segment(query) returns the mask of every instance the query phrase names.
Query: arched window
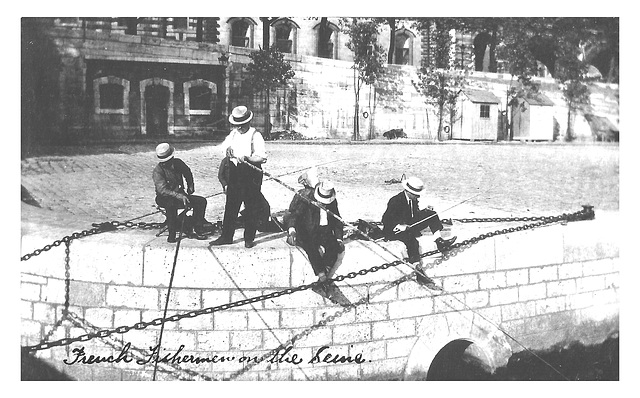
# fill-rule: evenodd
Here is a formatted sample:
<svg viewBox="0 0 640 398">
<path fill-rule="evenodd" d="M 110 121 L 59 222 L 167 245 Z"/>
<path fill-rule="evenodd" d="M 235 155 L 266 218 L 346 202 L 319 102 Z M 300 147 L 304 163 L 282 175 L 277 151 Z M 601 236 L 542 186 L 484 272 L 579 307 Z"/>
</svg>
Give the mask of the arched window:
<svg viewBox="0 0 640 398">
<path fill-rule="evenodd" d="M 227 22 L 231 27 L 231 45 L 237 47 L 254 48 L 253 38 L 254 36 L 254 28 L 257 23 L 250 18 L 230 18 Z"/>
<path fill-rule="evenodd" d="M 129 114 L 129 99 L 130 83 L 128 80 L 113 76 L 107 76 L 94 79 L 93 83 L 94 103 L 94 112 L 97 114 Z"/>
<path fill-rule="evenodd" d="M 412 32 L 404 28 L 400 28 L 402 29 L 397 30 L 395 36 L 395 50 L 394 63 L 401 65 L 413 65 L 413 40 L 415 36 Z"/>
<path fill-rule="evenodd" d="M 185 115 L 210 115 L 215 106 L 217 90 L 215 83 L 201 79 L 195 80 L 183 83 L 184 101 Z"/>
<path fill-rule="evenodd" d="M 297 45 L 297 31 L 300 27 L 293 21 L 287 18 L 282 18 L 272 22 L 273 36 L 273 44 L 277 50 L 283 53 L 288 53 L 295 54 Z"/>
<path fill-rule="evenodd" d="M 321 24 L 317 24 L 314 28 L 317 32 L 317 56 L 324 58 L 337 59 L 339 31 L 338 26 L 330 22 L 328 22 L 324 28 Z"/>
</svg>

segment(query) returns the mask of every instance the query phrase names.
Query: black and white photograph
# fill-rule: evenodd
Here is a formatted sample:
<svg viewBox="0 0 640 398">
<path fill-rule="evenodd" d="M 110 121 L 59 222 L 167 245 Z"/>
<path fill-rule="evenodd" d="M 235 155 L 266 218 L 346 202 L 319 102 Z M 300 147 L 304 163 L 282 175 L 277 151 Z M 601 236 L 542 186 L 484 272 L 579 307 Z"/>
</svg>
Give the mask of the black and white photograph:
<svg viewBox="0 0 640 398">
<path fill-rule="evenodd" d="M 15 264 L 15 308 L 20 340 L 20 381 L 244 381 L 259 391 L 264 381 L 344 381 L 357 386 L 376 381 L 472 381 L 477 382 L 598 381 L 620 381 L 620 327 L 621 289 L 634 290 L 626 271 L 634 264 L 620 254 L 625 232 L 620 206 L 620 9 L 553 17 L 554 9 L 542 10 L 546 16 L 471 14 L 451 3 L 446 12 L 430 13 L 428 6 L 344 12 L 332 2 L 330 7 L 307 13 L 275 5 L 269 10 L 237 6 L 188 8 L 193 13 L 238 15 L 251 13 L 301 15 L 277 17 L 169 17 L 187 9 L 148 9 L 149 17 L 108 17 L 104 14 L 146 14 L 118 8 L 92 10 L 91 16 L 16 16 L 20 21 L 20 262 Z M 408 384 L 427 393 L 431 384 Z"/>
</svg>

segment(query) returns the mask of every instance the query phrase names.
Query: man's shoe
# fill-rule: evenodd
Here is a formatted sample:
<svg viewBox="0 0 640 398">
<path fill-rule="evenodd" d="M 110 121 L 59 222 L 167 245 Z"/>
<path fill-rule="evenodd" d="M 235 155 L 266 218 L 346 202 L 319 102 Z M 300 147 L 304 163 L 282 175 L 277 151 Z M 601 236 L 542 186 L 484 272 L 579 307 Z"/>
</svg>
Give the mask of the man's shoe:
<svg viewBox="0 0 640 398">
<path fill-rule="evenodd" d="M 171 235 L 167 238 L 167 242 L 170 243 L 176 243 L 177 241 L 176 237 Z"/>
<path fill-rule="evenodd" d="M 245 248 L 251 248 L 255 246 L 255 242 L 251 241 L 245 241 Z"/>
<path fill-rule="evenodd" d="M 218 239 L 214 240 L 209 243 L 210 246 L 215 246 L 231 244 L 232 242 L 232 240 L 224 238 L 221 235 Z"/>
<path fill-rule="evenodd" d="M 455 235 L 453 238 L 447 239 L 439 238 L 435 241 L 438 251 L 442 252 L 447 251 L 449 250 L 451 245 L 453 245 L 457 238 Z"/>
</svg>

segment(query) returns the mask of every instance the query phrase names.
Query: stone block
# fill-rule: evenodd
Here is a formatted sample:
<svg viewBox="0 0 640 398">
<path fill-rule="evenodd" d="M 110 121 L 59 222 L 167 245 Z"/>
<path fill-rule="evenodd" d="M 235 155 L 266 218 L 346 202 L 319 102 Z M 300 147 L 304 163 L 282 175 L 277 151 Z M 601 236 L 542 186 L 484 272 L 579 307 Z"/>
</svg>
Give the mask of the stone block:
<svg viewBox="0 0 640 398">
<path fill-rule="evenodd" d="M 359 324 L 345 325 L 340 325 L 333 328 L 333 342 L 343 344 L 349 344 L 371 339 L 371 323 L 357 323 Z"/>
<path fill-rule="evenodd" d="M 323 381 L 327 379 L 327 370 L 325 367 L 319 368 L 310 368 L 307 367 L 303 368 L 295 368 L 291 370 L 292 374 L 292 380 L 297 381 Z"/>
<path fill-rule="evenodd" d="M 529 283 L 536 283 L 546 281 L 552 281 L 558 279 L 558 269 L 557 265 L 553 265 L 549 266 L 530 268 L 529 271 Z"/>
<path fill-rule="evenodd" d="M 37 302 L 33 304 L 33 320 L 41 322 L 51 324 L 55 323 L 56 317 L 55 306 L 50 304 Z"/>
<path fill-rule="evenodd" d="M 70 303 L 81 306 L 94 307 L 104 306 L 106 302 L 106 285 L 98 283 L 90 283 L 86 282 L 70 281 L 69 290 L 69 297 Z"/>
<path fill-rule="evenodd" d="M 20 295 L 21 299 L 25 300 L 34 301 L 40 301 L 40 291 L 41 287 L 39 284 L 27 283 L 22 282 L 20 286 Z"/>
<path fill-rule="evenodd" d="M 488 272 L 486 273 L 479 273 L 479 286 L 481 290 L 492 289 L 502 287 L 506 287 L 507 285 L 506 272 Z"/>
<path fill-rule="evenodd" d="M 159 309 L 159 295 L 158 290 L 152 288 L 132 286 L 108 285 L 106 293 L 106 302 L 108 306 L 147 309 L 154 310 Z"/>
<path fill-rule="evenodd" d="M 185 331 L 181 331 L 171 330 L 169 331 L 164 331 L 162 341 L 162 352 L 166 351 L 173 351 L 169 353 L 172 354 L 176 351 L 184 344 L 184 351 L 192 351 L 196 350 L 196 336 L 197 332 Z"/>
<path fill-rule="evenodd" d="M 214 313 L 214 326 L 215 330 L 247 330 L 248 326 L 248 312 L 238 312 L 240 311 L 230 312 L 224 311 Z"/>
<path fill-rule="evenodd" d="M 289 345 L 288 342 L 290 338 L 292 338 L 293 334 L 291 330 L 281 329 L 267 329 L 262 330 L 263 342 L 263 347 L 270 349 L 274 349 L 282 345 Z M 300 344 L 296 343 L 296 347 L 304 347 Z"/>
<path fill-rule="evenodd" d="M 583 264 L 583 276 L 587 276 L 607 274 L 611 273 L 616 271 L 616 265 L 614 259 L 609 258 L 605 259 L 590 261 L 585 261 Z"/>
<path fill-rule="evenodd" d="M 434 310 L 434 299 L 430 297 L 425 297 L 421 298 L 409 299 L 388 303 L 388 313 L 390 319 L 406 318 L 431 314 Z"/>
<path fill-rule="evenodd" d="M 355 322 L 366 322 L 384 320 L 388 320 L 389 318 L 387 307 L 389 305 L 386 303 L 380 303 L 376 304 L 364 304 L 355 308 Z"/>
<path fill-rule="evenodd" d="M 359 367 L 352 364 L 346 365 L 336 365 L 325 367 L 327 374 L 327 379 L 333 381 L 349 380 L 352 381 L 360 380 L 360 376 Z"/>
<path fill-rule="evenodd" d="M 547 297 L 546 292 L 546 283 L 538 283 L 536 284 L 519 286 L 519 301 L 526 301 L 540 299 Z"/>
<path fill-rule="evenodd" d="M 466 309 L 465 297 L 463 293 L 458 293 L 454 294 L 444 294 L 438 295 L 433 297 L 434 303 L 434 313 L 441 313 L 453 311 L 458 311 Z"/>
<path fill-rule="evenodd" d="M 355 317 L 355 309 L 352 308 L 345 312 L 344 309 L 337 309 L 331 308 L 329 309 L 323 309 L 315 311 L 315 324 L 319 325 L 322 322 L 326 323 L 330 325 L 335 325 L 350 324 L 356 322 Z M 329 322 L 329 317 L 335 317 L 331 319 Z"/>
<path fill-rule="evenodd" d="M 135 324 L 141 321 L 141 311 L 137 310 L 120 310 L 116 309 L 114 312 L 114 320 L 113 322 L 115 327 L 126 325 L 130 326 Z"/>
<path fill-rule="evenodd" d="M 47 284 L 41 287 L 41 301 L 46 302 L 60 304 L 64 304 L 65 300 L 65 282 L 66 281 L 52 278 L 49 278 Z"/>
<path fill-rule="evenodd" d="M 547 297 L 552 297 L 570 295 L 575 294 L 576 290 L 576 279 L 567 279 L 563 280 L 547 282 Z"/>
<path fill-rule="evenodd" d="M 262 347 L 262 331 L 231 331 L 231 350 L 239 350 L 248 351 L 257 349 Z"/>
<path fill-rule="evenodd" d="M 535 315 L 542 315 L 550 313 L 564 311 L 566 307 L 566 299 L 563 295 L 558 297 L 553 297 L 535 301 Z"/>
<path fill-rule="evenodd" d="M 583 292 L 600 290 L 605 288 L 605 275 L 597 275 L 594 276 L 579 278 L 576 281 L 576 291 L 579 293 L 583 293 Z"/>
<path fill-rule="evenodd" d="M 92 282 L 141 285 L 142 281 L 143 257 L 142 247 L 130 246 L 123 245 L 120 239 L 112 242 L 115 232 L 102 234 L 83 240 L 74 240 L 70 249 L 70 258 L 71 272 L 74 280 Z"/>
<path fill-rule="evenodd" d="M 386 287 L 383 285 L 373 285 L 369 287 L 370 303 L 377 303 L 397 300 L 398 296 L 398 287 L 394 286 L 388 289 L 383 289 Z"/>
<path fill-rule="evenodd" d="M 269 329 L 280 328 L 280 312 L 273 310 L 261 310 L 257 311 L 248 311 L 248 329 L 253 330 Z"/>
<path fill-rule="evenodd" d="M 411 318 L 409 319 L 399 319 L 390 321 L 378 322 L 372 323 L 372 339 L 388 339 L 402 337 L 413 336 L 416 332 L 416 323 L 415 319 Z M 334 341 L 335 339 L 335 333 L 334 335 Z"/>
<path fill-rule="evenodd" d="M 280 311 L 281 315 L 281 327 L 286 328 L 296 328 L 309 326 L 313 325 L 314 321 L 314 311 L 310 309 L 308 310 L 284 310 L 284 309 Z"/>
<path fill-rule="evenodd" d="M 468 275 L 459 275 L 444 277 L 443 280 L 443 289 L 448 292 L 452 293 L 459 292 L 466 292 L 471 291 L 478 290 L 479 284 L 479 280 L 477 274 L 472 274 Z"/>
<path fill-rule="evenodd" d="M 525 284 L 529 283 L 529 269 L 520 269 L 516 270 L 506 271 L 506 285 L 509 286 L 525 285 Z"/>
<path fill-rule="evenodd" d="M 196 338 L 197 346 L 198 351 L 226 351 L 230 350 L 230 331 L 197 331 L 195 334 Z"/>
<path fill-rule="evenodd" d="M 326 301 L 319 295 L 310 290 L 304 290 L 293 294 L 285 295 L 279 297 L 263 300 L 264 308 L 271 309 L 287 309 L 310 308 L 324 307 L 332 304 L 324 302 Z M 264 290 L 262 294 L 269 294 L 273 292 L 273 290 Z"/>
<path fill-rule="evenodd" d="M 33 303 L 29 301 L 20 300 L 20 315 L 21 319 L 33 319 Z"/>
<path fill-rule="evenodd" d="M 387 358 L 408 357 L 417 341 L 417 337 L 409 337 L 405 338 L 392 339 L 386 340 L 386 348 Z"/>
<path fill-rule="evenodd" d="M 339 344 L 342 342 L 334 342 L 333 337 L 332 329 L 325 327 L 311 330 L 305 337 L 300 339 L 299 342 L 296 342 L 296 346 L 301 347 L 321 347 L 326 345 L 330 346 L 333 344 Z M 300 329 L 292 329 L 292 335 L 298 335 L 306 330 Z"/>
<path fill-rule="evenodd" d="M 473 308 L 478 308 L 487 306 L 489 302 L 489 292 L 480 290 L 482 291 L 468 292 L 464 294 L 464 301 L 468 307 Z"/>
<path fill-rule="evenodd" d="M 518 287 L 510 287 L 512 288 L 498 289 L 493 289 L 489 291 L 489 298 L 490 298 L 489 302 L 491 306 L 504 304 L 513 303 L 518 301 Z"/>
<path fill-rule="evenodd" d="M 522 319 L 534 316 L 536 315 L 535 308 L 536 310 L 535 302 L 528 302 L 522 303 L 508 304 L 501 306 L 501 318 L 503 322 L 515 319 Z"/>
<path fill-rule="evenodd" d="M 85 319 L 92 324 L 98 327 L 105 328 L 110 328 L 114 326 L 113 321 L 113 310 L 109 308 L 89 308 L 85 310 Z"/>
<path fill-rule="evenodd" d="M 369 377 L 372 380 L 385 380 L 380 377 L 391 377 L 395 378 L 401 376 L 404 370 L 406 363 L 406 358 L 394 358 L 392 359 L 388 359 L 364 363 L 360 365 L 361 369 L 361 380 L 367 380 Z"/>
<path fill-rule="evenodd" d="M 432 292 L 429 290 L 424 288 L 416 283 L 407 282 L 409 283 L 403 283 L 398 286 L 398 299 L 401 300 L 409 298 L 428 297 L 432 296 Z"/>
<path fill-rule="evenodd" d="M 163 318 L 164 314 L 164 310 L 151 310 L 147 311 L 141 311 L 142 322 L 150 322 L 154 320 Z M 177 329 L 177 322 L 168 321 L 164 323 L 164 330 L 172 330 Z M 166 317 L 170 317 L 178 313 L 175 311 L 167 311 Z M 161 326 L 149 326 L 147 329 L 151 330 L 153 329 L 159 331 Z"/>
<path fill-rule="evenodd" d="M 207 308 L 219 306 L 230 302 L 230 291 L 225 289 L 221 290 L 202 290 L 202 304 L 203 308 Z M 257 303 L 253 305 L 258 305 Z"/>
<path fill-rule="evenodd" d="M 582 267 L 583 269 L 582 263 L 578 262 L 572 263 L 558 264 L 558 273 L 559 279 L 566 279 L 580 277 L 582 276 Z"/>
<path fill-rule="evenodd" d="M 493 238 L 476 243 L 471 249 L 463 251 L 439 265 L 429 270 L 434 276 L 440 277 L 494 271 L 496 266 L 496 250 Z M 420 240 L 422 246 L 424 246 L 423 251 L 437 249 L 433 240 L 433 236 L 429 234 Z"/>
<path fill-rule="evenodd" d="M 187 317 L 180 319 L 177 323 L 177 327 L 181 330 L 193 330 L 197 331 L 204 330 L 209 330 L 213 329 L 213 314 L 203 314 L 193 317 Z"/>
<path fill-rule="evenodd" d="M 186 289 L 172 288 L 169 299 L 168 308 L 174 310 L 190 311 L 193 310 L 201 309 L 201 291 L 197 289 Z M 163 309 L 166 304 L 166 296 L 168 289 L 159 289 L 159 298 Z"/>
<path fill-rule="evenodd" d="M 373 341 L 362 343 L 350 344 L 348 350 L 348 354 L 352 359 L 356 359 L 356 355 L 360 354 L 361 358 L 367 361 L 371 361 L 383 359 L 387 358 L 386 345 L 384 339 L 379 341 Z"/>
</svg>

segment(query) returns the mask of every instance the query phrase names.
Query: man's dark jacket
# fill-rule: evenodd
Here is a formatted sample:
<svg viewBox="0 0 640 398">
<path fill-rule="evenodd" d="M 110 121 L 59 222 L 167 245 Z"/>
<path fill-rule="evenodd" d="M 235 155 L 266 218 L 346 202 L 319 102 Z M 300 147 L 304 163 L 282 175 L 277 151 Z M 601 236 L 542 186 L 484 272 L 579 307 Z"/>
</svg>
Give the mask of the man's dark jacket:
<svg viewBox="0 0 640 398">
<path fill-rule="evenodd" d="M 412 219 L 411 210 L 406 194 L 402 191 L 390 199 L 388 203 L 387 208 L 382 218 L 383 227 L 383 231 L 387 236 L 394 235 L 393 228 L 399 224 L 411 225 L 415 220 Z M 414 211 L 414 216 L 418 216 L 417 202 Z"/>
<path fill-rule="evenodd" d="M 153 170 L 153 179 L 157 196 L 167 196 L 182 200 L 183 195 L 185 195 L 184 188 L 184 182 L 183 177 L 186 179 L 187 187 L 194 189 L 194 181 L 192 173 L 189 167 L 179 158 L 173 158 L 173 167 L 170 167 L 166 164 L 158 163 Z"/>
<path fill-rule="evenodd" d="M 297 239 L 302 242 L 311 243 L 317 240 L 319 236 L 320 209 L 296 195 L 292 201 L 284 219 L 285 228 L 296 227 Z M 343 224 L 330 214 L 327 214 L 327 223 L 333 235 L 336 239 L 343 239 Z M 323 205 L 328 211 L 340 217 L 337 200 L 334 200 L 330 205 Z M 306 188 L 299 191 L 300 194 L 311 200 L 315 200 L 314 195 L 314 189 L 310 188 Z"/>
</svg>

